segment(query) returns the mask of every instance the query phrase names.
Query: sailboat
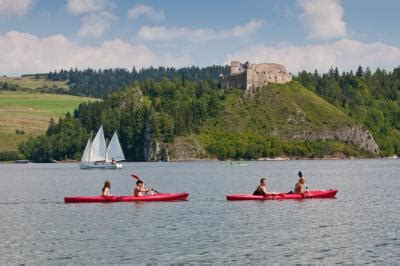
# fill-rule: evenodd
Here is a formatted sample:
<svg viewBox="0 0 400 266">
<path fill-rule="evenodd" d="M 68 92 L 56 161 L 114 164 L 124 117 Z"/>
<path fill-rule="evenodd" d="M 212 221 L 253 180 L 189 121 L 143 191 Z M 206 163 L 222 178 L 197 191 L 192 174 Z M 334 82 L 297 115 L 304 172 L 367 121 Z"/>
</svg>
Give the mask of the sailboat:
<svg viewBox="0 0 400 266">
<path fill-rule="evenodd" d="M 122 164 L 116 162 L 125 160 L 125 159 L 116 131 L 115 131 L 111 140 L 107 147 L 104 135 L 103 126 L 101 126 L 94 139 L 89 138 L 84 151 L 82 158 L 81 157 L 80 169 L 122 169 Z"/>
</svg>

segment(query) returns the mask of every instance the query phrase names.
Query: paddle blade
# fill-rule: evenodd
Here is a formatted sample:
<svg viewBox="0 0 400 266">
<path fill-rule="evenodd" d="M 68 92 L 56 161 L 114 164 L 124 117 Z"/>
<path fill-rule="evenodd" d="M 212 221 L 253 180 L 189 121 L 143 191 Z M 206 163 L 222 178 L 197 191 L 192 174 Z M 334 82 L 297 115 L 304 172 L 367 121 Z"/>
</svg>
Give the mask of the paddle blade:
<svg viewBox="0 0 400 266">
<path fill-rule="evenodd" d="M 130 175 L 137 180 L 141 180 L 142 179 L 138 176 L 133 174 Z"/>
<path fill-rule="evenodd" d="M 303 175 L 301 171 L 299 171 L 298 174 L 299 178 L 303 177 Z"/>
</svg>

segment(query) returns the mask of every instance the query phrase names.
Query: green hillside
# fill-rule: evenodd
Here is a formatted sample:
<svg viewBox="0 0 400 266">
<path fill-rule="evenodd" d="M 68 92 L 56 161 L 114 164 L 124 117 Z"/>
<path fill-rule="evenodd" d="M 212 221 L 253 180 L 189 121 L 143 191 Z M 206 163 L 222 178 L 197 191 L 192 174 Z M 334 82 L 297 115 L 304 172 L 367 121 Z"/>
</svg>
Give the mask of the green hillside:
<svg viewBox="0 0 400 266">
<path fill-rule="evenodd" d="M 308 89 L 315 93 L 320 97 L 337 107 L 350 116 L 360 124 L 365 126 L 372 134 L 376 142 L 379 146 L 381 156 L 387 156 L 400 155 L 400 67 L 395 68 L 391 71 L 384 70 L 377 68 L 373 73 L 369 68 L 363 69 L 360 65 L 356 72 L 343 72 L 341 75 L 337 68 L 331 68 L 328 73 L 309 72 L 303 71 L 295 78 Z"/>
<path fill-rule="evenodd" d="M 287 84 L 271 84 L 267 87 L 259 90 L 253 95 L 246 97 L 242 97 L 242 92 L 238 91 L 229 95 L 225 102 L 225 109 L 221 116 L 216 119 L 220 120 L 217 127 L 229 132 L 239 132 L 247 130 L 251 130 L 263 134 L 273 134 L 273 131 L 278 131 L 281 136 L 289 137 L 300 131 L 315 131 L 325 129 L 332 129 L 349 124 L 354 123 L 346 114 L 305 88 L 297 82 L 292 82 Z"/>
<path fill-rule="evenodd" d="M 0 151 L 17 150 L 18 144 L 32 136 L 36 136 L 45 132 L 48 126 L 49 120 L 52 118 L 57 121 L 59 117 L 63 117 L 68 112 L 72 112 L 80 103 L 94 100 L 93 98 L 48 94 L 23 92 L 19 91 L 0 91 Z"/>
<path fill-rule="evenodd" d="M 299 82 L 292 82 L 285 84 L 270 84 L 265 88 L 257 90 L 254 94 L 246 96 L 240 91 L 233 91 L 226 97 L 223 111 L 220 116 L 208 120 L 199 138 L 208 151 L 220 158 L 242 158 L 273 157 L 279 155 L 317 157 L 338 152 L 342 152 L 354 154 L 358 152 L 356 147 L 336 141 L 308 141 L 293 139 L 299 133 L 310 134 L 338 129 L 342 127 L 354 125 L 354 121 L 346 114 L 305 88 Z"/>
<path fill-rule="evenodd" d="M 54 89 L 58 88 L 67 91 L 69 90 L 69 86 L 68 86 L 66 81 L 56 81 L 48 80 L 46 75 L 25 75 L 20 77 L 0 77 L 0 90 L 25 90 L 50 89 Z"/>
</svg>

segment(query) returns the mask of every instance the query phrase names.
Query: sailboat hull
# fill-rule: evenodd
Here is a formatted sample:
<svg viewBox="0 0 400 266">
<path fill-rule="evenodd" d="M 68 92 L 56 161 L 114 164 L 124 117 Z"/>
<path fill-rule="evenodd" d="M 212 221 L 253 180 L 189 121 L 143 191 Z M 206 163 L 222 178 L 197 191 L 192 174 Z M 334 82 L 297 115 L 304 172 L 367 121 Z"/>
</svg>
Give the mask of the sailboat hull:
<svg viewBox="0 0 400 266">
<path fill-rule="evenodd" d="M 91 162 L 81 162 L 80 165 L 80 169 L 84 170 L 99 169 L 122 169 L 122 164 L 118 163 L 114 164 L 107 162 L 99 162 L 95 163 Z"/>
</svg>

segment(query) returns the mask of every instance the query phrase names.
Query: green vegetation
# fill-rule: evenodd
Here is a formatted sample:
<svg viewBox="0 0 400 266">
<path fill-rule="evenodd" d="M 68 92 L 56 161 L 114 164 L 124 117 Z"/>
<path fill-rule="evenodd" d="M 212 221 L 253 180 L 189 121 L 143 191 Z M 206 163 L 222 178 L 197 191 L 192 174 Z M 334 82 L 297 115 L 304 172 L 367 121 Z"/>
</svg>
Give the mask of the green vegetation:
<svg viewBox="0 0 400 266">
<path fill-rule="evenodd" d="M 295 82 L 283 85 L 276 85 L 260 90 L 253 96 L 244 96 L 240 90 L 218 90 L 213 82 L 203 82 L 195 83 L 179 79 L 172 80 L 164 79 L 160 82 L 147 81 L 114 93 L 100 102 L 79 105 L 73 117 L 69 114 L 57 124 L 51 123 L 45 136 L 34 138 L 20 146 L 20 150 L 27 158 L 37 161 L 72 159 L 79 159 L 86 143 L 90 130 L 96 130 L 103 124 L 106 137 L 110 137 L 114 130 L 118 129 L 120 140 L 126 156 L 128 160 L 141 161 L 148 159 L 147 151 L 154 147 L 156 142 L 163 144 L 173 143 L 176 136 L 188 136 L 199 139 L 210 156 L 222 159 L 231 158 L 248 158 L 271 157 L 280 155 L 308 157 L 319 157 L 339 152 L 349 155 L 359 155 L 361 151 L 355 146 L 334 141 L 323 142 L 319 141 L 286 140 L 293 134 L 300 131 L 315 132 L 324 128 L 329 129 L 353 123 L 352 119 L 336 108 Z M 168 145 L 162 145 L 161 154 L 166 155 L 169 151 L 165 150 Z M 270 136 L 280 131 L 279 135 Z"/>
<path fill-rule="evenodd" d="M 347 125 L 353 124 L 353 121 L 344 113 L 305 88 L 297 82 L 292 82 L 283 85 L 275 84 L 271 84 L 267 87 L 259 90 L 253 95 L 248 97 L 242 96 L 242 92 L 238 91 L 227 94 L 227 99 L 225 102 L 225 111 L 221 120 L 218 124 L 219 128 L 224 128 L 227 132 L 231 132 L 248 130 L 271 133 L 274 130 L 290 138 L 298 132 L 303 131 L 313 132 L 323 129 L 332 129 Z"/>
<path fill-rule="evenodd" d="M 368 154 L 359 150 L 359 148 L 353 144 L 343 143 L 334 140 L 324 141 L 284 140 L 277 137 L 272 137 L 256 133 L 253 131 L 249 131 L 237 133 L 229 133 L 218 131 L 210 131 L 201 135 L 200 138 L 209 153 L 222 160 L 229 159 L 238 159 L 273 158 L 279 156 L 310 158 L 321 158 L 325 156 L 341 156 L 345 155 L 350 156 L 359 156 L 361 155 L 368 156 Z"/>
<path fill-rule="evenodd" d="M 298 75 L 297 80 L 324 99 L 336 106 L 346 113 L 356 121 L 366 126 L 372 133 L 376 141 L 380 148 L 382 157 L 395 154 L 400 155 L 400 68 L 396 68 L 391 72 L 379 69 L 372 73 L 368 68 L 364 71 L 360 65 L 355 75 L 352 71 L 340 75 L 338 69 L 332 69 L 326 74 L 321 75 L 317 72 L 311 73 L 303 71 Z"/>
<path fill-rule="evenodd" d="M 53 81 L 47 79 L 47 75 L 42 75 L 36 74 L 38 75 L 26 75 L 19 77 L 0 77 L 0 90 L 9 91 L 24 91 L 28 92 L 33 91 L 39 92 L 58 93 L 68 93 L 69 87 L 66 81 Z"/>
<path fill-rule="evenodd" d="M 299 133 L 313 134 L 322 131 L 335 129 L 354 124 L 353 120 L 344 113 L 306 89 L 296 81 L 284 85 L 271 84 L 267 87 L 259 90 L 250 96 L 243 96 L 241 91 L 231 91 L 226 94 L 224 113 L 214 119 L 210 119 L 201 134 L 200 138 L 207 150 L 221 159 L 232 158 L 238 159 L 243 158 L 250 159 L 264 157 L 273 157 L 282 155 L 300 157 L 321 157 L 325 155 L 331 155 L 338 152 L 348 155 L 359 155 L 360 153 L 354 145 L 340 143 L 336 141 L 307 141 L 293 139 Z"/>
<path fill-rule="evenodd" d="M 69 93 L 80 95 L 105 96 L 104 101 L 87 104 L 80 104 L 73 114 L 69 114 L 58 123 L 51 122 L 46 135 L 31 139 L 20 146 L 20 152 L 29 159 L 39 161 L 70 159 L 79 159 L 91 130 L 96 131 L 102 123 L 105 129 L 106 136 L 110 137 L 114 130 L 118 129 L 122 146 L 128 160 L 139 161 L 148 160 L 157 143 L 163 158 L 167 158 L 168 154 L 174 154 L 174 141 L 177 136 L 184 142 L 185 138 L 190 138 L 195 143 L 200 143 L 209 157 L 225 158 L 252 158 L 283 156 L 297 157 L 348 156 L 371 156 L 352 143 L 344 143 L 334 139 L 329 141 L 315 141 L 313 136 L 323 132 L 330 132 L 345 127 L 357 125 L 369 130 L 373 135 L 379 146 L 382 156 L 395 154 L 400 155 L 400 67 L 388 72 L 378 69 L 373 73 L 360 67 L 355 74 L 351 72 L 339 74 L 338 69 L 332 69 L 326 74 L 302 72 L 290 83 L 282 85 L 270 84 L 250 95 L 234 89 L 224 91 L 217 88 L 217 76 L 230 70 L 226 67 L 214 66 L 200 69 L 195 67 L 179 69 L 167 68 L 153 68 L 129 71 L 120 69 L 95 71 L 90 69 L 83 71 L 74 70 L 49 73 L 48 79 L 56 81 L 67 81 L 71 89 Z M 15 136 L 25 135 L 20 133 Z"/>
<path fill-rule="evenodd" d="M 172 143 L 176 135 L 186 135 L 192 132 L 199 132 L 202 124 L 208 117 L 217 115 L 222 107 L 221 97 L 215 87 L 210 87 L 210 83 L 204 82 L 196 84 L 179 79 L 172 81 L 164 78 L 161 82 L 155 83 L 150 81 L 114 93 L 103 101 L 86 104 L 80 104 L 73 117 L 69 114 L 57 124 L 50 124 L 46 135 L 31 139 L 27 142 L 20 146 L 20 150 L 26 157 L 36 161 L 47 161 L 51 159 L 61 160 L 66 159 L 79 159 L 91 130 L 95 131 L 103 124 L 106 137 L 110 138 L 114 130 L 118 130 L 121 144 L 127 160 L 141 161 L 146 160 L 145 150 L 149 150 L 157 141 L 165 143 Z"/>
<path fill-rule="evenodd" d="M 68 82 L 70 89 L 69 93 L 73 95 L 94 97 L 101 98 L 109 95 L 113 92 L 127 86 L 131 85 L 135 82 L 142 82 L 149 81 L 160 82 L 164 77 L 171 80 L 178 79 L 185 80 L 194 82 L 209 81 L 217 82 L 220 74 L 226 74 L 230 71 L 228 66 L 218 66 L 215 65 L 202 68 L 193 66 L 176 69 L 171 67 L 170 68 L 160 67 L 156 68 L 150 67 L 151 68 L 136 70 L 134 67 L 131 71 L 124 69 L 106 69 L 97 71 L 90 68 L 82 71 L 75 69 L 70 69 L 69 71 L 61 69 L 59 72 L 50 72 L 47 76 L 48 79 L 54 81 L 64 81 Z"/>
<path fill-rule="evenodd" d="M 50 118 L 57 119 L 74 110 L 81 102 L 93 101 L 92 98 L 81 97 L 62 95 L 35 93 L 16 91 L 0 91 L 0 151 L 6 151 L 17 150 L 19 144 L 23 141 L 25 141 L 31 137 L 42 134 L 46 131 Z"/>
</svg>

